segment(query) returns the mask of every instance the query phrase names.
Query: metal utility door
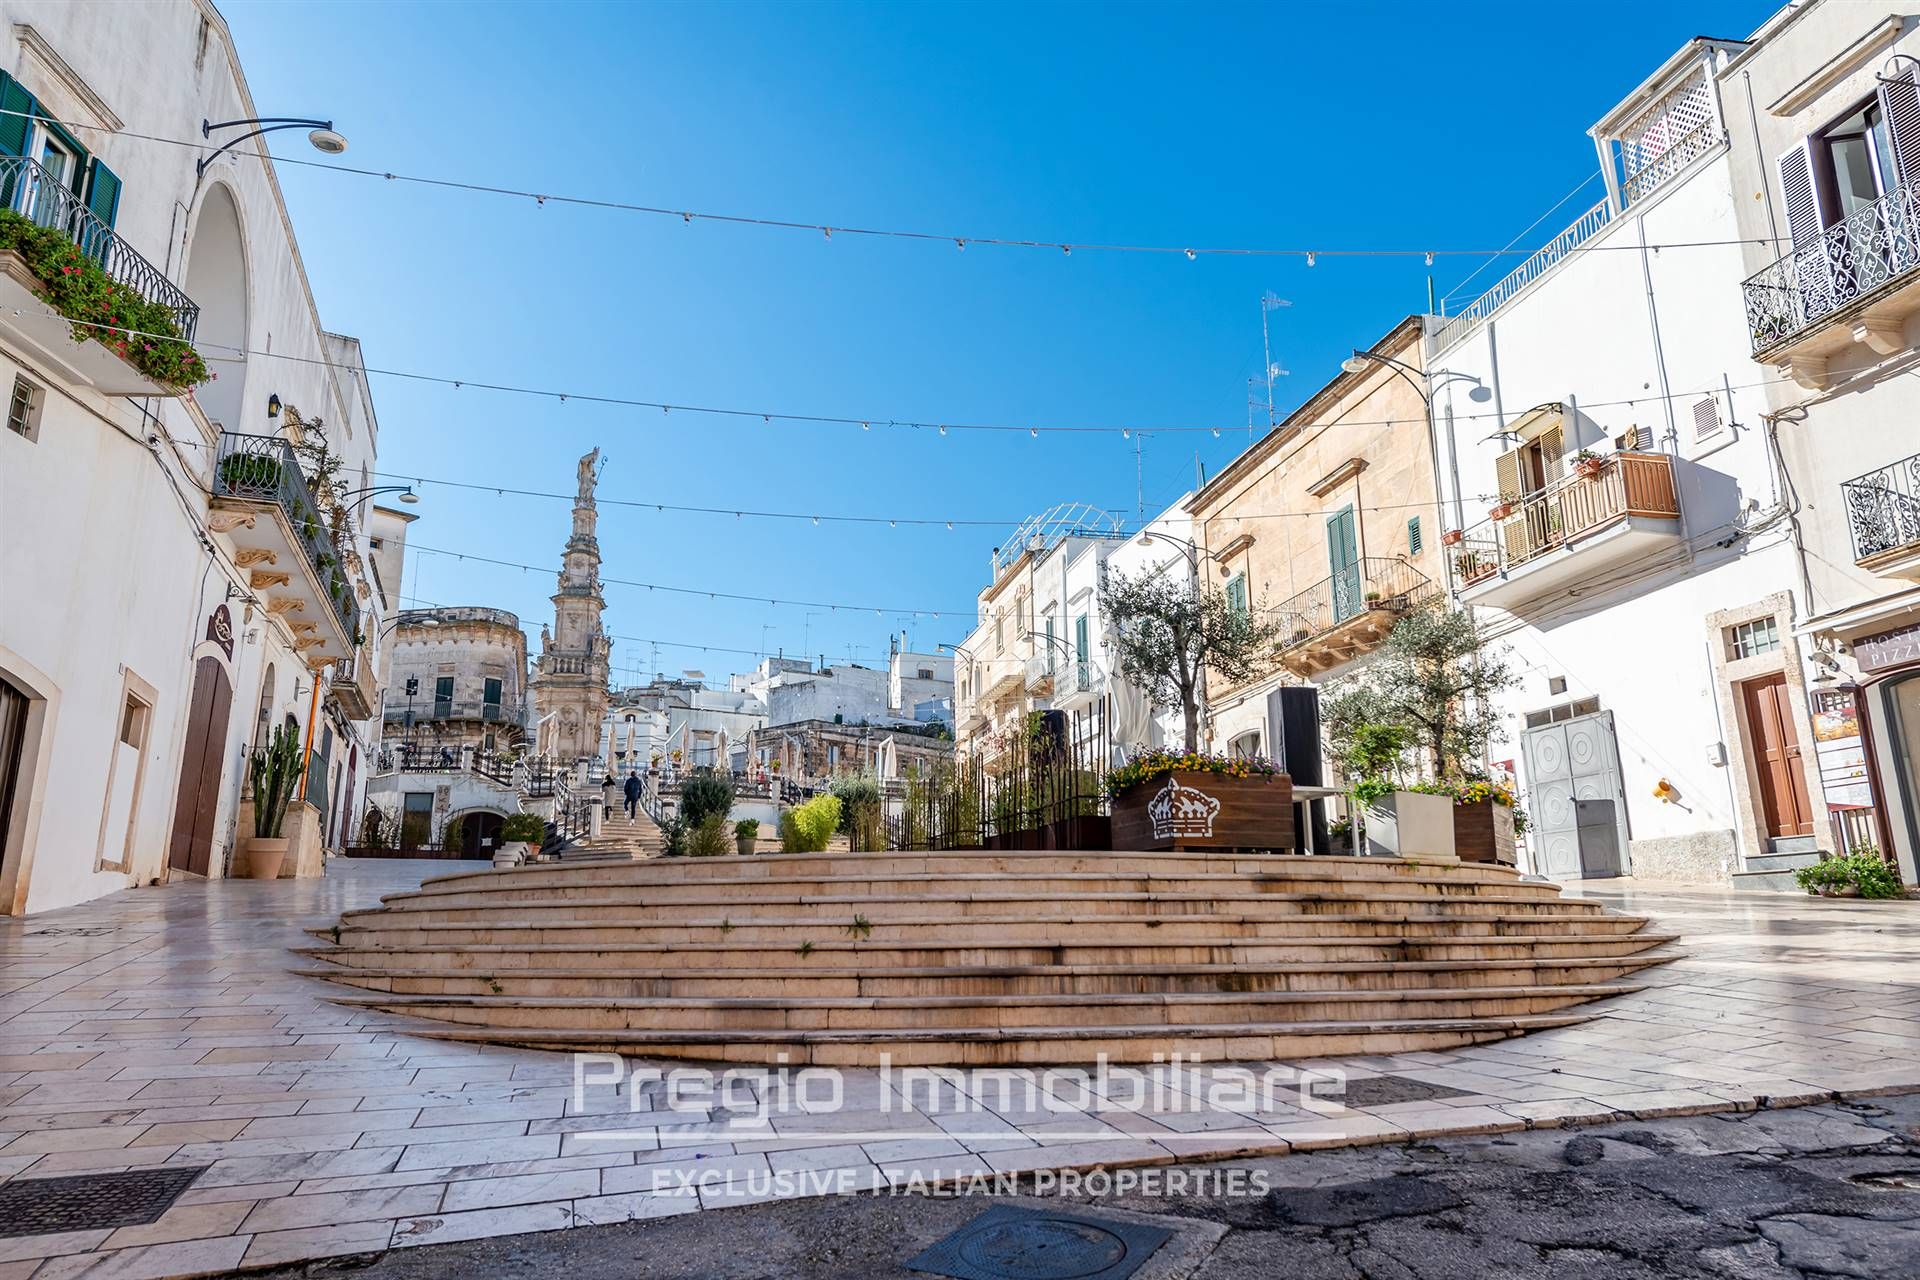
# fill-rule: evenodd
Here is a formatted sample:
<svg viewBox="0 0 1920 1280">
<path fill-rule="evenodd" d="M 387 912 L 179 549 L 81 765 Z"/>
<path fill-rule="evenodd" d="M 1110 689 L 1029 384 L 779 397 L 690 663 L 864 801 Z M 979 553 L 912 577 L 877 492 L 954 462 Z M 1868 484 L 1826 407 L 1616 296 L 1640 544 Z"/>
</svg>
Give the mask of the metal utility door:
<svg viewBox="0 0 1920 1280">
<path fill-rule="evenodd" d="M 1783 672 L 1743 683 L 1751 752 L 1758 779 L 1764 817 L 1769 838 L 1786 838 L 1812 834 L 1813 820 L 1804 777 L 1804 770 L 1791 699 Z"/>
<path fill-rule="evenodd" d="M 1362 589 L 1354 509 L 1350 505 L 1327 520 L 1327 536 L 1329 549 L 1331 601 L 1334 621 L 1341 621 L 1359 612 L 1361 605 Z"/>
<path fill-rule="evenodd" d="M 1522 744 L 1531 804 L 1529 840 L 1535 850 L 1535 870 L 1551 879 L 1562 880 L 1616 876 L 1626 873 L 1626 807 L 1611 712 L 1604 711 L 1526 730 Z"/>
<path fill-rule="evenodd" d="M 187 736 L 182 758 L 173 819 L 168 865 L 171 869 L 206 876 L 209 872 L 214 823 L 222 778 L 232 686 L 219 659 L 209 656 L 197 660 Z"/>
</svg>

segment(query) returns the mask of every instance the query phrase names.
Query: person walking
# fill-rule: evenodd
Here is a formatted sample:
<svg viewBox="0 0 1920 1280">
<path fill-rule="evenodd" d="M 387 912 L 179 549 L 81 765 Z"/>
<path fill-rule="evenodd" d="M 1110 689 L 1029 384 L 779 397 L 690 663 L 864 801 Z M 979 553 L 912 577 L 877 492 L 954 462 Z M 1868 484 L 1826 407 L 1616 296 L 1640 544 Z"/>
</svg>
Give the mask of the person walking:
<svg viewBox="0 0 1920 1280">
<path fill-rule="evenodd" d="M 636 816 L 637 806 L 642 793 L 642 783 L 636 770 L 632 770 L 624 785 L 625 812 L 628 819 L 632 821 Z"/>
</svg>

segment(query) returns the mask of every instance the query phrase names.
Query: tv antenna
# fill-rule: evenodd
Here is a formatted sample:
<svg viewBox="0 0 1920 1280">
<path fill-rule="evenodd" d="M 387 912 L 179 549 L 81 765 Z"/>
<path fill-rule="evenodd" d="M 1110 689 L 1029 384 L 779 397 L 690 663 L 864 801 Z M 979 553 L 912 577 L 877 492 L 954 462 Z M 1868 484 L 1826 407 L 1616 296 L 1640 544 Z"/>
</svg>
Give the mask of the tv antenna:
<svg viewBox="0 0 1920 1280">
<path fill-rule="evenodd" d="M 1269 432 L 1278 424 L 1273 391 L 1275 379 L 1290 374 L 1272 357 L 1269 316 L 1276 310 L 1291 307 L 1291 302 L 1268 290 L 1261 297 L 1261 318 L 1263 345 L 1263 373 L 1258 381 L 1264 382 L 1265 413 Z M 1256 404 L 1253 393 L 1253 380 L 1249 379 L 1249 440 L 1253 435 L 1253 417 Z"/>
</svg>

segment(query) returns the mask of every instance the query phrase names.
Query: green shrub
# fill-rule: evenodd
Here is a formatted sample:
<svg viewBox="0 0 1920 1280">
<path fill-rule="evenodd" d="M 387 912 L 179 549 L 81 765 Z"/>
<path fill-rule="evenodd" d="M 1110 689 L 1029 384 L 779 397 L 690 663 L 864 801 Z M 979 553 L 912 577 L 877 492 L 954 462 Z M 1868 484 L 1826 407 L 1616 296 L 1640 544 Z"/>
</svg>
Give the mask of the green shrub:
<svg viewBox="0 0 1920 1280">
<path fill-rule="evenodd" d="M 731 851 L 727 819 L 724 813 L 710 814 L 693 827 L 687 839 L 688 852 L 693 856 L 719 856 Z"/>
<path fill-rule="evenodd" d="M 756 819 L 743 819 L 734 823 L 733 831 L 736 839 L 750 839 L 757 838 L 760 822 Z"/>
<path fill-rule="evenodd" d="M 689 827 L 683 818 L 677 815 L 668 819 L 661 827 L 664 841 L 663 856 L 685 856 L 688 850 Z"/>
<path fill-rule="evenodd" d="M 1883 899 L 1904 897 L 1904 891 L 1896 874 L 1872 844 L 1863 844 L 1850 854 L 1827 857 L 1812 865 L 1797 869 L 1794 874 L 1798 884 L 1810 894 L 1830 894 L 1847 887 L 1856 888 L 1862 898 Z"/>
<path fill-rule="evenodd" d="M 786 810 L 780 818 L 783 852 L 819 852 L 826 850 L 828 842 L 839 826 L 842 808 L 840 798 L 828 794 L 816 797 L 799 806 Z"/>
<path fill-rule="evenodd" d="M 829 793 L 840 800 L 840 830 L 848 833 L 853 815 L 862 805 L 878 806 L 881 798 L 881 790 L 878 779 L 873 773 L 864 770 L 841 774 L 833 778 L 829 785 Z"/>
<path fill-rule="evenodd" d="M 545 822 L 538 815 L 530 813 L 516 813 L 506 818 L 501 827 L 500 840 L 510 842 L 528 842 L 538 845 L 545 839 Z"/>
<path fill-rule="evenodd" d="M 207 381 L 211 375 L 195 348 L 180 338 L 173 311 L 163 304 L 148 301 L 131 287 L 113 280 L 88 254 L 60 231 L 43 228 L 12 210 L 0 210 L 0 250 L 16 250 L 41 284 L 42 297 L 67 319 L 76 321 L 70 333 L 76 341 L 97 341 L 151 378 L 177 388 L 189 388 Z"/>
<path fill-rule="evenodd" d="M 679 808 L 679 814 L 690 827 L 698 827 L 709 815 L 718 814 L 724 819 L 731 810 L 734 797 L 734 788 L 731 778 L 709 769 L 700 769 L 691 774 L 682 784 Z"/>
<path fill-rule="evenodd" d="M 863 852 L 875 852 L 884 850 L 886 846 L 886 835 L 882 809 L 878 801 L 864 801 L 850 806 L 850 816 L 846 818 L 846 824 L 852 847 Z"/>
</svg>

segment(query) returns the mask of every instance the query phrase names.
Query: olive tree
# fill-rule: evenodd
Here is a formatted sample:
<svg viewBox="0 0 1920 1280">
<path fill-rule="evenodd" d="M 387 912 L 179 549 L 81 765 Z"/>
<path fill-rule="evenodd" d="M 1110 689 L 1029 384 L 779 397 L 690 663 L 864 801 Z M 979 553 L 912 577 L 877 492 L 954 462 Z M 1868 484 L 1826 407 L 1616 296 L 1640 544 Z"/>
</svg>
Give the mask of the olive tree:
<svg viewBox="0 0 1920 1280">
<path fill-rule="evenodd" d="M 1115 630 L 1113 647 L 1120 675 L 1141 689 L 1157 708 L 1181 710 L 1186 751 L 1198 750 L 1202 684 L 1208 671 L 1234 683 L 1262 674 L 1273 663 L 1278 625 L 1255 611 L 1234 606 L 1223 593 L 1202 591 L 1194 582 L 1150 571 L 1131 577 L 1111 572 L 1100 590 L 1101 607 Z"/>
<path fill-rule="evenodd" d="M 1418 747 L 1436 779 L 1478 772 L 1488 747 L 1502 732 L 1493 704 L 1497 696 L 1518 682 L 1505 648 L 1487 646 L 1471 616 L 1463 610 L 1421 609 L 1399 620 L 1372 663 L 1351 679 L 1340 682 L 1323 704 L 1323 717 L 1335 755 L 1352 768 L 1379 768 L 1399 752 L 1378 732 L 1382 726 L 1405 731 L 1404 747 Z"/>
</svg>

